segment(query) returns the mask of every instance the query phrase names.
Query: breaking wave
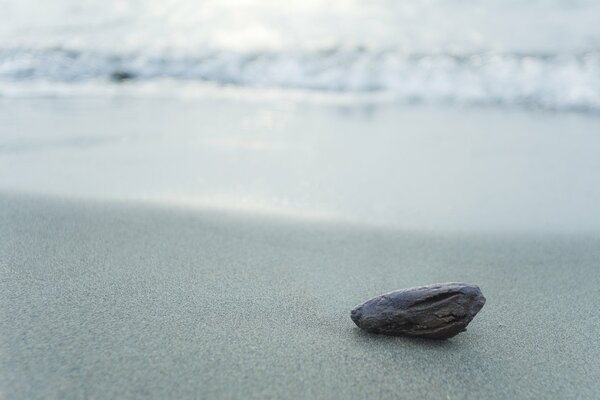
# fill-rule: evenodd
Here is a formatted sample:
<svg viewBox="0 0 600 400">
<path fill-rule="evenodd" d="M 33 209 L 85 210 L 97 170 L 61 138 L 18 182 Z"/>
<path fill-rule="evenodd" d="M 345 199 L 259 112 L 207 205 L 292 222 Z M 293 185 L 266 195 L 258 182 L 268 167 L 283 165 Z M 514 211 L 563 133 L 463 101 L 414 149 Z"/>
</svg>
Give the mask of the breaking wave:
<svg viewBox="0 0 600 400">
<path fill-rule="evenodd" d="M 385 93 L 400 101 L 517 105 L 559 110 L 600 110 L 600 53 L 594 52 L 572 55 L 526 54 L 494 54 L 490 53 L 463 55 L 436 54 L 404 55 L 394 50 L 372 51 L 363 48 L 297 52 L 264 52 L 204 51 L 192 56 L 176 56 L 133 54 L 112 54 L 55 48 L 51 49 L 0 49 L 0 95 L 8 96 L 7 87 L 31 82 L 66 83 L 105 82 L 110 85 L 131 81 L 197 81 L 228 85 L 274 88 L 290 88 L 339 93 Z"/>
</svg>

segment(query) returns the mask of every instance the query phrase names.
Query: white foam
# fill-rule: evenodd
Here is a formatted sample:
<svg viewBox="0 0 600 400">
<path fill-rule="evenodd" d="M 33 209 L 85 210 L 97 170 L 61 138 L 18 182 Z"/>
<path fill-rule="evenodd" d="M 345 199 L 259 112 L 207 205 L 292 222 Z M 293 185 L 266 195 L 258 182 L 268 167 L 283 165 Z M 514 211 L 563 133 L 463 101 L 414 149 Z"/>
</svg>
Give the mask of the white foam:
<svg viewBox="0 0 600 400">
<path fill-rule="evenodd" d="M 549 56 L 516 54 L 432 55 L 406 56 L 394 51 L 371 52 L 358 49 L 309 52 L 266 52 L 260 53 L 212 52 L 200 53 L 195 57 L 153 57 L 138 54 L 122 55 L 54 49 L 32 50 L 13 49 L 0 51 L 0 95 L 7 97 L 27 95 L 55 95 L 59 96 L 90 93 L 90 88 L 95 88 L 95 94 L 110 95 L 131 91 L 131 85 L 124 89 L 110 79 L 115 73 L 128 73 L 136 83 L 151 83 L 155 94 L 160 94 L 165 82 L 179 82 L 184 86 L 191 82 L 207 82 L 216 84 L 268 88 L 284 88 L 346 94 L 353 93 L 375 97 L 385 95 L 389 99 L 432 103 L 449 102 L 455 103 L 519 105 L 552 109 L 600 110 L 600 53 Z M 145 89 L 144 95 L 152 95 L 148 85 L 136 85 Z M 186 95 L 190 91 L 174 91 Z"/>
<path fill-rule="evenodd" d="M 409 2 L 342 0 L 291 0 L 287 2 L 257 0 L 206 2 L 191 0 L 91 0 L 84 3 L 74 0 L 57 0 L 47 5 L 31 0 L 12 1 L 0 0 L 0 12 L 4 22 L 0 27 L 0 96 L 124 95 L 133 88 L 118 86 L 109 77 L 125 72 L 132 75 L 140 87 L 154 86 L 157 95 L 164 95 L 174 82 L 198 82 L 256 88 L 305 90 L 326 93 L 357 94 L 406 101 L 523 105 L 551 109 L 600 110 L 600 95 L 600 3 L 590 0 L 571 1 L 561 0 L 525 2 L 513 0 L 490 0 L 476 6 L 467 2 L 416 0 Z"/>
</svg>

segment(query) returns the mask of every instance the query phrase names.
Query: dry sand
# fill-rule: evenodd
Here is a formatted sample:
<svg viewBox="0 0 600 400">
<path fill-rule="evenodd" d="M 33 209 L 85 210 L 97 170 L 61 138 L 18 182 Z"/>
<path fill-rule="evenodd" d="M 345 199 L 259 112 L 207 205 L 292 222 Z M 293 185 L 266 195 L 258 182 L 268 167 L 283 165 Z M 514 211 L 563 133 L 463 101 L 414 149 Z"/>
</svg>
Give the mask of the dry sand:
<svg viewBox="0 0 600 400">
<path fill-rule="evenodd" d="M 0 200 L 0 399 L 142 398 L 151 399 L 221 398 L 225 399 L 270 398 L 429 398 L 433 399 L 600 398 L 600 347 L 597 343 L 600 326 L 600 238 L 591 236 L 443 235 L 373 229 L 354 225 L 309 223 L 236 215 L 111 203 L 80 202 L 3 194 Z M 480 284 L 488 303 L 465 332 L 447 342 L 376 336 L 361 332 L 349 319 L 350 308 L 371 296 L 394 289 L 442 281 L 465 281 Z"/>
</svg>

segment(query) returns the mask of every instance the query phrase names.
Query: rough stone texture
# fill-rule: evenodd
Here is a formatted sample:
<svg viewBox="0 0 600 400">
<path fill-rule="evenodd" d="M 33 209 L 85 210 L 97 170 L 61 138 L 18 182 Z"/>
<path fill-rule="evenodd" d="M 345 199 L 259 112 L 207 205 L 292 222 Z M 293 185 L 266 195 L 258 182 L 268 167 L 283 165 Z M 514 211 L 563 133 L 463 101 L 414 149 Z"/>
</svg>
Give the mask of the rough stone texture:
<svg viewBox="0 0 600 400">
<path fill-rule="evenodd" d="M 351 313 L 351 317 L 357 326 L 369 332 L 395 336 L 410 336 L 437 339 L 446 339 L 452 337 L 465 330 L 468 325 L 485 303 L 485 298 L 478 286 L 462 283 L 444 283 L 395 291 L 375 297 L 354 308 Z"/>
</svg>

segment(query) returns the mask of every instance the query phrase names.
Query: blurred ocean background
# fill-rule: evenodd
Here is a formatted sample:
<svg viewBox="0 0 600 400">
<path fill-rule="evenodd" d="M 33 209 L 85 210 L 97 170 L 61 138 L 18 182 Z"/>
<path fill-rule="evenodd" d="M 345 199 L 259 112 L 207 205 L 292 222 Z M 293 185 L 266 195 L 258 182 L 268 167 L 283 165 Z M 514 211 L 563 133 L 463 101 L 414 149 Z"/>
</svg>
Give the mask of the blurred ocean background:
<svg viewBox="0 0 600 400">
<path fill-rule="evenodd" d="M 307 0 L 207 0 L 0 0 L 0 190 L 66 197 L 143 201 L 300 218 L 335 220 L 421 230 L 469 230 L 600 231 L 600 2 L 589 0 L 413 0 L 409 1 Z"/>
<path fill-rule="evenodd" d="M 600 4 L 593 0 L 491 0 L 475 1 L 453 0 L 371 1 L 345 0 L 230 0 L 208 1 L 184 0 L 57 0 L 46 2 L 31 0 L 0 0 L 0 96 L 7 98 L 35 96 L 90 96 L 141 95 L 194 96 L 215 86 L 262 88 L 309 96 L 317 94 L 380 102 L 415 102 L 431 104 L 476 104 L 593 112 L 600 111 Z M 116 85 L 127 80 L 129 85 Z"/>
</svg>

